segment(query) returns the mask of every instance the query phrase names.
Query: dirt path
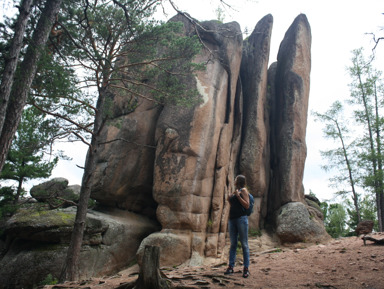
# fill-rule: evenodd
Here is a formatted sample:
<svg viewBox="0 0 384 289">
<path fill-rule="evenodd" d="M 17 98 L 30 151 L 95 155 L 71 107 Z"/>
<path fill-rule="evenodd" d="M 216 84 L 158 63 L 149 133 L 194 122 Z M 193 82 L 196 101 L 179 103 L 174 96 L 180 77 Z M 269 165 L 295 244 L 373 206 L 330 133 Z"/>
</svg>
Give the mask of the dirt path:
<svg viewBox="0 0 384 289">
<path fill-rule="evenodd" d="M 263 246 L 259 238 L 250 240 L 251 254 L 250 277 L 246 279 L 242 278 L 241 259 L 235 269 L 235 274 L 228 277 L 223 275 L 226 265 L 167 269 L 162 270 L 173 283 L 188 288 L 203 288 L 207 289 L 230 288 L 282 288 L 286 289 L 295 288 L 324 288 L 353 289 L 357 288 L 384 289 L 384 246 L 373 245 L 369 240 L 365 247 L 362 238 L 350 237 L 331 241 L 324 245 L 297 244 L 293 247 L 284 247 L 273 252 L 271 250 L 272 243 Z M 48 286 L 44 288 L 73 288 L 110 289 L 133 280 L 137 277 L 138 267 L 132 267 L 112 277 L 97 278 L 79 283 L 67 283 L 64 285 Z M 378 239 L 384 238 L 384 233 L 371 235 Z"/>
</svg>

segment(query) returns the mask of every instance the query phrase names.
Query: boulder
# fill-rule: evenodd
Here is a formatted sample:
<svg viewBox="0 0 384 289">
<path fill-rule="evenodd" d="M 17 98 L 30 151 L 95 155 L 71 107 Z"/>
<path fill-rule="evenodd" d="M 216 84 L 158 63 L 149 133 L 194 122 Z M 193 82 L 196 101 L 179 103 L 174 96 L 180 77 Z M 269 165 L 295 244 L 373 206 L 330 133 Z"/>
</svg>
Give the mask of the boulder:
<svg viewBox="0 0 384 289">
<path fill-rule="evenodd" d="M 246 177 L 249 190 L 255 198 L 255 202 L 254 213 L 250 216 L 249 221 L 250 228 L 259 230 L 260 220 L 266 217 L 267 200 L 266 196 L 269 188 L 270 170 L 270 145 L 269 138 L 270 130 L 269 101 L 267 95 L 268 66 L 271 36 L 273 23 L 273 17 L 269 14 L 260 20 L 257 24 L 251 35 L 244 41 L 241 68 L 241 77 L 244 102 L 244 118 L 242 130 L 243 139 L 241 145 L 241 153 L 239 163 L 239 167 L 240 173 Z"/>
<path fill-rule="evenodd" d="M 39 202 L 48 203 L 52 208 L 63 207 L 68 207 L 73 205 L 73 203 L 77 203 L 79 199 L 81 187 L 80 185 L 74 185 L 68 186 L 68 180 L 64 178 L 55 178 L 45 182 L 32 187 L 30 191 L 31 196 Z"/>
<path fill-rule="evenodd" d="M 142 259 L 145 247 L 146 245 L 156 246 L 160 247 L 160 261 L 159 259 L 160 266 L 177 266 L 183 263 L 191 257 L 191 251 L 185 249 L 191 247 L 191 233 L 187 234 L 187 235 L 183 232 L 179 233 L 173 232 L 158 232 L 150 235 L 141 243 L 139 248 L 137 252 L 137 261 L 140 266 L 142 263 Z M 177 254 L 174 253 L 177 252 Z"/>
<path fill-rule="evenodd" d="M 299 202 L 290 202 L 280 208 L 276 218 L 276 233 L 281 243 L 285 243 L 306 242 L 310 243 L 313 242 L 322 242 L 328 240 L 330 237 L 326 232 L 322 222 L 317 219 L 312 217 L 308 211 L 307 207 L 303 203 Z"/>
<path fill-rule="evenodd" d="M 52 199 L 59 195 L 62 191 L 66 189 L 68 185 L 68 180 L 64 178 L 55 178 L 45 182 L 32 187 L 30 191 L 30 195 L 38 201 L 43 202 L 47 201 L 48 199 Z"/>
<path fill-rule="evenodd" d="M 364 235 L 369 234 L 371 233 L 373 229 L 374 223 L 372 220 L 364 220 L 360 222 L 359 222 L 355 230 L 357 236 L 364 234 Z"/>
<path fill-rule="evenodd" d="M 32 288 L 37 285 L 50 274 L 55 278 L 59 277 L 67 251 L 75 216 L 75 208 L 70 208 L 45 211 L 22 211 L 12 217 L 5 225 L 4 232 L 8 236 L 9 244 L 1 261 L 0 272 L 0 283 L 7 288 Z M 94 276 L 101 276 L 114 273 L 128 265 L 134 260 L 141 241 L 152 232 L 159 230 L 158 224 L 146 218 L 128 212 L 115 209 L 103 212 L 92 211 L 88 212 L 84 239 L 80 256 L 80 278 L 84 279 Z"/>
</svg>

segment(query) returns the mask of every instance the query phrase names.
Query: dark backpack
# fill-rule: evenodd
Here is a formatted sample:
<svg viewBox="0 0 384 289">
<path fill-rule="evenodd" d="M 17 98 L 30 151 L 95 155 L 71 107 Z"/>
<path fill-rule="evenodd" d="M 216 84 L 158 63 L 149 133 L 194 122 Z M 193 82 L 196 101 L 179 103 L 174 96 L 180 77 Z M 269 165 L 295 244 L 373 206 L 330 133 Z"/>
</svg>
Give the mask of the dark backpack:
<svg viewBox="0 0 384 289">
<path fill-rule="evenodd" d="M 249 193 L 249 208 L 247 209 L 245 209 L 246 215 L 249 216 L 252 214 L 254 206 L 254 196 L 253 198 L 252 194 Z"/>
</svg>

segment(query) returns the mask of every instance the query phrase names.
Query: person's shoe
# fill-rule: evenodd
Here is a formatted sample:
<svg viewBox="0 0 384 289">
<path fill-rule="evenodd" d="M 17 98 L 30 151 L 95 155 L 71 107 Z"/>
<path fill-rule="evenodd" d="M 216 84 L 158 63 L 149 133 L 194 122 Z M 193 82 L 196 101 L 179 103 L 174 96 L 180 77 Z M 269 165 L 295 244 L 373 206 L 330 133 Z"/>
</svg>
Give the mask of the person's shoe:
<svg viewBox="0 0 384 289">
<path fill-rule="evenodd" d="M 234 273 L 233 267 L 229 266 L 228 267 L 224 273 L 225 275 L 229 275 Z"/>
<path fill-rule="evenodd" d="M 248 268 L 246 267 L 244 267 L 243 274 L 243 278 L 248 278 L 250 274 Z"/>
</svg>

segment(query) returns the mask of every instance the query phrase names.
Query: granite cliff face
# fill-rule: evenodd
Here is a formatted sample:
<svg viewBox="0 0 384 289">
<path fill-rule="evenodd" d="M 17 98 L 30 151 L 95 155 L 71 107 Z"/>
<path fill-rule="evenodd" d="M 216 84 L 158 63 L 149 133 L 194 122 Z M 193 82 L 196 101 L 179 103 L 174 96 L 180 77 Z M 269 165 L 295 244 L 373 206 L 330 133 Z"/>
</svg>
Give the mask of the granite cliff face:
<svg viewBox="0 0 384 289">
<path fill-rule="evenodd" d="M 310 81 L 311 57 L 311 31 L 306 15 L 299 15 L 289 28 L 280 46 L 277 61 L 268 68 L 273 17 L 268 15 L 261 19 L 250 36 L 243 41 L 240 27 L 236 22 L 221 24 L 216 21 L 201 22 L 197 27 L 180 14 L 170 20 L 183 22 L 186 34 L 198 33 L 205 46 L 195 61 L 207 63 L 206 69 L 190 79 L 188 86 L 198 89 L 202 100 L 200 104 L 188 108 L 169 104 L 159 106 L 146 99 L 140 99 L 135 110 L 129 108 L 126 95 L 112 91 L 114 104 L 112 122 L 104 127 L 101 143 L 106 143 L 99 149 L 101 156 L 97 168 L 92 195 L 104 208 L 105 213 L 123 210 L 150 221 L 150 230 L 141 233 L 146 238 L 131 240 L 126 238 L 121 248 L 114 248 L 115 252 L 123 252 L 126 246 L 132 243 L 133 248 L 140 246 L 137 252 L 138 263 L 145 245 L 159 245 L 161 249 L 161 265 L 176 265 L 181 264 L 198 265 L 210 258 L 222 258 L 226 240 L 229 206 L 225 196 L 233 189 L 233 179 L 238 174 L 245 174 L 250 192 L 255 196 L 255 209 L 249 220 L 251 230 L 268 229 L 276 233 L 281 242 L 318 241 L 328 238 L 321 220 L 321 212 L 305 198 L 302 182 L 306 155 L 305 139 Z M 130 261 L 135 255 L 131 252 L 131 256 L 123 255 Z M 128 59 L 120 59 L 117 65 L 124 63 Z M 128 142 L 111 141 L 124 138 Z M 101 268 L 95 275 L 103 273 Z"/>
</svg>

